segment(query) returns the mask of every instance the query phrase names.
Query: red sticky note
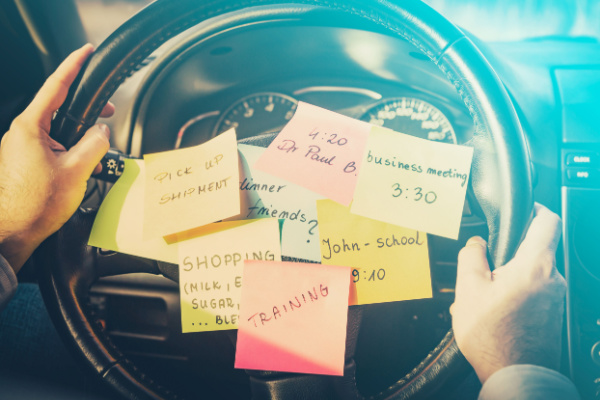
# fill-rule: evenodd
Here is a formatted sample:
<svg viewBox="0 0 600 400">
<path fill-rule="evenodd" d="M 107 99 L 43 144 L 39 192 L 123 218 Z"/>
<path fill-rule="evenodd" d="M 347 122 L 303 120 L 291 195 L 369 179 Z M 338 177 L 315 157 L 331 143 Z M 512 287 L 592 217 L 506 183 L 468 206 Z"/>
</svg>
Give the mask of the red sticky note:
<svg viewBox="0 0 600 400">
<path fill-rule="evenodd" d="M 235 368 L 343 376 L 350 276 L 350 268 L 306 263 L 255 261 L 246 261 L 244 267 L 239 326 L 237 340 Z"/>
<path fill-rule="evenodd" d="M 371 125 L 367 123 L 318 107 L 306 103 L 300 102 L 294 116 L 274 140 L 257 162 L 255 168 L 304 187 L 344 205 L 349 205 L 352 200 Z"/>
</svg>

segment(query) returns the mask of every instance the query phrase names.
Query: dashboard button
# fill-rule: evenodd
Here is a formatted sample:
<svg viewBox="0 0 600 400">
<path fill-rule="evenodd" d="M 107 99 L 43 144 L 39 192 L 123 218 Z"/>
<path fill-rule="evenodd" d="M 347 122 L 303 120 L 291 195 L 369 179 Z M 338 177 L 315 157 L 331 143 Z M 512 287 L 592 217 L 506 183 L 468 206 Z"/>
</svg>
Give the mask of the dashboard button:
<svg viewBox="0 0 600 400">
<path fill-rule="evenodd" d="M 591 352 L 592 361 L 598 365 L 600 365 L 600 342 L 596 342 L 592 347 Z"/>
<path fill-rule="evenodd" d="M 566 172 L 567 172 L 567 177 L 570 182 L 585 185 L 587 184 L 592 185 L 598 182 L 598 175 L 599 171 L 595 169 L 585 168 L 568 168 Z"/>
<path fill-rule="evenodd" d="M 584 167 L 590 167 L 598 165 L 598 160 L 599 156 L 598 153 L 588 152 L 576 152 L 572 153 L 568 153 L 566 157 L 566 166 L 577 167 L 577 166 Z"/>
</svg>

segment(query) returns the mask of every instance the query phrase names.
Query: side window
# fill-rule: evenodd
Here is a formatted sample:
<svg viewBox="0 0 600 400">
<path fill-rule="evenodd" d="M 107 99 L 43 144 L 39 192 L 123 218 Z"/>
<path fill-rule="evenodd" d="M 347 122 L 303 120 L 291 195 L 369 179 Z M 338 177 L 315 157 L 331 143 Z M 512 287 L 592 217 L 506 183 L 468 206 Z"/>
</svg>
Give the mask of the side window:
<svg viewBox="0 0 600 400">
<path fill-rule="evenodd" d="M 87 33 L 89 41 L 97 46 L 118 27 L 145 6 L 153 1 L 151 0 L 76 0 L 77 7 L 84 27 Z"/>
</svg>

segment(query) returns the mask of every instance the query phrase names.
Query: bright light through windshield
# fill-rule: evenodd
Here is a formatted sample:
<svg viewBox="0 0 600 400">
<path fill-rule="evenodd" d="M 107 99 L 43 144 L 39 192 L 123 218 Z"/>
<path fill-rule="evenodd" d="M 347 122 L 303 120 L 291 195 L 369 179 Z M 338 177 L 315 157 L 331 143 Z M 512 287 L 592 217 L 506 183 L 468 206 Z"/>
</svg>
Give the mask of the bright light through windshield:
<svg viewBox="0 0 600 400">
<path fill-rule="evenodd" d="M 596 0 L 423 0 L 454 23 L 484 41 L 513 41 L 544 36 L 591 36 L 600 40 L 600 1 Z M 85 27 L 92 42 L 98 44 L 122 23 L 144 6 L 151 2 L 150 0 L 76 0 Z"/>
<path fill-rule="evenodd" d="M 542 36 L 589 36 L 600 39 L 600 2 L 595 0 L 429 0 L 423 0 L 455 24 L 465 29 L 484 41 L 513 41 Z"/>
</svg>

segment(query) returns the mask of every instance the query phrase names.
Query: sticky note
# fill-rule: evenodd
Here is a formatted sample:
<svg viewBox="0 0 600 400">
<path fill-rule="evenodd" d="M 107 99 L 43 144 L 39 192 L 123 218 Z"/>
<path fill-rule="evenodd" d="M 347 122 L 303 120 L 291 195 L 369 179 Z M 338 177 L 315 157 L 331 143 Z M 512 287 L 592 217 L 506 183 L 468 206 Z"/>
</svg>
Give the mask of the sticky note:
<svg viewBox="0 0 600 400">
<path fill-rule="evenodd" d="M 424 233 L 351 214 L 349 208 L 329 200 L 318 200 L 317 204 L 322 264 L 353 266 L 349 305 L 379 303 L 432 297 L 432 290 L 427 237 Z"/>
<path fill-rule="evenodd" d="M 385 128 L 374 126 L 370 134 L 351 209 L 351 213 L 457 240 L 469 177 L 473 152 L 473 148 L 431 141 L 396 132 Z"/>
<path fill-rule="evenodd" d="M 220 222 L 209 225 L 212 233 L 179 243 L 179 277 L 182 325 L 182 332 L 194 332 L 236 329 L 238 324 L 244 260 L 256 260 L 281 261 L 279 220 L 275 219 L 260 219 L 262 220 L 246 221 Z"/>
<path fill-rule="evenodd" d="M 313 261 L 320 261 L 320 254 L 317 224 L 316 200 L 324 197 L 300 186 L 256 169 L 252 166 L 267 149 L 261 147 L 239 144 L 238 148 L 240 159 L 240 183 L 239 181 L 241 213 L 233 219 L 275 218 L 284 219 L 281 236 L 281 255 Z"/>
<path fill-rule="evenodd" d="M 333 375 L 343 375 L 350 274 L 350 268 L 310 264 L 282 262 L 246 261 L 244 269 L 242 299 L 236 349 L 235 364 L 236 368 Z"/>
<path fill-rule="evenodd" d="M 163 239 L 159 237 L 152 239 L 144 240 L 143 229 L 144 214 L 143 212 L 145 180 L 145 162 L 141 160 L 126 159 L 123 174 L 113 186 L 101 204 L 92 228 L 88 244 L 92 246 L 123 253 L 177 264 L 177 245 L 167 245 Z"/>
<path fill-rule="evenodd" d="M 347 206 L 351 202 L 370 129 L 370 124 L 305 103 L 300 102 L 294 116 L 274 140 L 254 166 L 258 169 L 299 185 Z"/>
<path fill-rule="evenodd" d="M 232 129 L 201 145 L 183 149 L 145 155 L 146 169 L 146 180 L 144 210 L 144 238 L 148 239 L 179 233 L 213 222 L 239 214 L 238 171 L 238 157 L 235 131 Z"/>
</svg>

